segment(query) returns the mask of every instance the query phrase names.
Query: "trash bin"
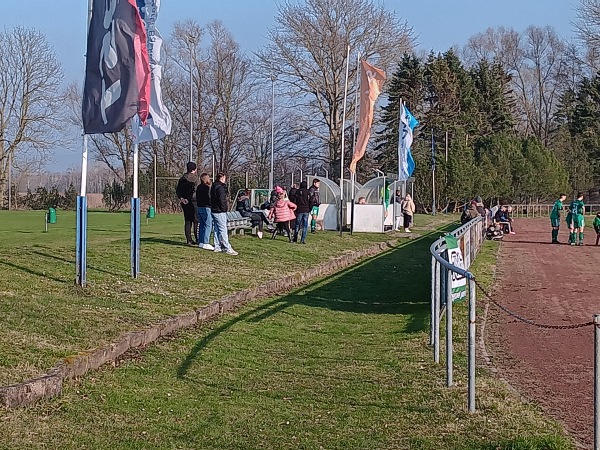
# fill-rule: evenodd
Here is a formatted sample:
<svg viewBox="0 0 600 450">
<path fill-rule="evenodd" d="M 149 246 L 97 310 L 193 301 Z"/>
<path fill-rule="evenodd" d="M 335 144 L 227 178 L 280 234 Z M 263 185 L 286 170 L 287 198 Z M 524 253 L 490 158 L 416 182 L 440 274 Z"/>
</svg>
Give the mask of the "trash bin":
<svg viewBox="0 0 600 450">
<path fill-rule="evenodd" d="M 56 209 L 51 207 L 48 210 L 48 220 L 47 218 L 48 223 L 53 224 L 55 224 L 57 220 L 56 213 Z"/>
<path fill-rule="evenodd" d="M 155 217 L 155 210 L 154 206 L 149 206 L 147 213 L 147 218 L 152 219 Z"/>
</svg>

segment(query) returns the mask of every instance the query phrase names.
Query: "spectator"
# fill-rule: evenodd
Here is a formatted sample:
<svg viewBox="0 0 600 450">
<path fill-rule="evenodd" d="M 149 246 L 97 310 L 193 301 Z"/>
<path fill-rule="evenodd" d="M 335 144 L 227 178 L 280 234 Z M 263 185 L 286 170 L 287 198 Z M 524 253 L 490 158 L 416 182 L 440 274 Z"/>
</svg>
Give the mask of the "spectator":
<svg viewBox="0 0 600 450">
<path fill-rule="evenodd" d="M 277 232 L 283 232 L 284 229 L 287 233 L 288 239 L 291 244 L 292 238 L 289 223 L 295 216 L 293 211 L 296 209 L 296 205 L 288 199 L 286 199 L 283 189 L 279 188 L 278 195 L 278 199 L 272 207 L 269 218 L 273 217 L 276 224 L 276 228 L 272 234 L 272 239 L 275 239 Z"/>
<path fill-rule="evenodd" d="M 480 216 L 478 209 L 477 211 L 477 203 L 474 199 L 470 204 L 468 208 L 463 212 L 460 219 L 462 225 L 463 224 L 464 224 Z"/>
<path fill-rule="evenodd" d="M 500 223 L 502 226 L 504 234 L 516 234 L 512 228 L 512 223 L 513 221 L 508 212 L 509 206 L 503 204 L 498 210 L 495 215 L 494 220 L 495 223 Z"/>
<path fill-rule="evenodd" d="M 186 244 L 190 246 L 195 246 L 197 245 L 192 236 L 192 228 L 195 235 L 196 233 L 198 221 L 196 207 L 196 195 L 197 173 L 196 163 L 192 162 L 188 162 L 186 167 L 187 171 L 179 180 L 176 189 L 176 194 L 179 200 L 184 216 L 184 232 L 186 239 Z"/>
<path fill-rule="evenodd" d="M 317 178 L 315 178 L 309 190 L 310 203 L 311 209 L 310 216 L 311 214 L 311 233 L 316 233 L 316 225 L 319 211 L 320 201 L 319 186 L 320 188 L 320 180 Z"/>
<path fill-rule="evenodd" d="M 247 217 L 251 219 L 252 226 L 257 226 L 258 228 L 257 235 L 260 240 L 263 236 L 263 223 L 269 224 L 269 222 L 265 216 L 265 215 L 259 212 L 254 212 L 251 206 L 250 197 L 250 192 L 247 190 L 241 192 L 238 197 L 236 203 L 236 209 L 243 217 Z"/>
<path fill-rule="evenodd" d="M 300 244 L 306 244 L 306 237 L 308 225 L 308 218 L 311 210 L 309 190 L 308 190 L 306 181 L 302 181 L 300 184 L 300 188 L 296 191 L 293 203 L 297 204 L 295 227 L 293 242 L 297 242 L 299 231 L 302 230 Z"/>
<path fill-rule="evenodd" d="M 288 195 L 288 199 L 292 201 L 294 203 L 296 203 L 296 193 L 298 190 L 298 185 L 297 183 L 293 183 L 289 191 Z M 290 229 L 295 231 L 296 227 L 296 219 L 294 219 L 290 221 Z"/>
<path fill-rule="evenodd" d="M 401 190 L 397 189 L 394 195 L 393 200 L 395 215 L 394 227 L 394 231 L 399 231 L 402 223 L 403 223 L 402 202 L 404 201 L 402 197 Z"/>
<path fill-rule="evenodd" d="M 200 183 L 196 190 L 196 194 L 198 217 L 198 247 L 207 250 L 214 250 L 214 247 L 210 243 L 210 236 L 212 228 L 212 224 L 211 201 L 210 197 L 211 181 L 209 175 L 206 173 L 202 173 L 200 177 Z"/>
<path fill-rule="evenodd" d="M 358 198 L 358 202 L 357 203 L 362 205 L 366 204 L 366 198 L 363 196 L 362 196 Z"/>
<path fill-rule="evenodd" d="M 480 216 L 485 218 L 486 216 L 486 210 L 483 203 L 482 198 L 481 196 L 477 196 L 475 199 L 476 204 L 476 208 Z"/>
<path fill-rule="evenodd" d="M 211 209 L 214 228 L 214 252 L 221 252 L 222 248 L 226 253 L 234 256 L 239 254 L 231 247 L 228 239 L 227 222 L 227 214 L 228 208 L 226 178 L 225 173 L 218 173 L 215 181 L 212 186 L 211 193 Z"/>
<path fill-rule="evenodd" d="M 407 193 L 404 199 L 401 203 L 401 210 L 403 215 L 403 219 L 404 231 L 408 233 L 411 233 L 410 227 L 412 224 L 415 211 L 415 205 L 410 194 Z"/>
</svg>

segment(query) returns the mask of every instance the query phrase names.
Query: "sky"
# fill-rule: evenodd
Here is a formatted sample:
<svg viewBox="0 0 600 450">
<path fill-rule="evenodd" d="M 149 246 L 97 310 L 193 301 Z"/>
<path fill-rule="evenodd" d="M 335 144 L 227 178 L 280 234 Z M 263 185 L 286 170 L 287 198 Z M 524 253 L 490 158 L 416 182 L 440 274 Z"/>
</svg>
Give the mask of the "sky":
<svg viewBox="0 0 600 450">
<path fill-rule="evenodd" d="M 578 0 L 457 0 L 420 0 L 414 1 L 382 0 L 383 5 L 412 26 L 417 38 L 418 50 L 444 51 L 454 45 L 463 46 L 471 36 L 492 27 L 502 26 L 522 31 L 530 25 L 542 26 L 551 25 L 561 37 L 573 39 L 573 24 Z M 43 33 L 54 48 L 65 72 L 65 84 L 74 81 L 83 84 L 87 13 L 87 0 L 0 0 L 0 24 L 4 30 L 19 26 L 37 29 Z M 268 30 L 274 26 L 277 6 L 285 0 L 161 0 L 161 8 L 157 24 L 163 36 L 167 38 L 176 22 L 190 18 L 202 25 L 218 19 L 229 29 L 245 51 L 250 53 L 265 45 Z M 81 164 L 80 148 L 57 150 L 48 170 L 59 171 Z"/>
</svg>

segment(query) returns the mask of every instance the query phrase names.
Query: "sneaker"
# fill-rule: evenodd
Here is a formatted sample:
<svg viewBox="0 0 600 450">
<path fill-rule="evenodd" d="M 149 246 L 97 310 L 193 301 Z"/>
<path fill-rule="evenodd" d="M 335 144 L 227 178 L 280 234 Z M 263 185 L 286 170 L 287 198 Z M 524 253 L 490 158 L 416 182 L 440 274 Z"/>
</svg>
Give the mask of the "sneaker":
<svg viewBox="0 0 600 450">
<path fill-rule="evenodd" d="M 216 253 L 219 253 L 223 251 L 221 249 L 217 247 L 213 247 L 213 251 Z"/>
<path fill-rule="evenodd" d="M 403 230 L 407 233 L 411 233 L 411 230 L 407 228 L 406 228 Z"/>
<path fill-rule="evenodd" d="M 226 249 L 226 253 L 233 256 L 237 256 L 238 254 L 238 252 L 237 252 L 231 248 L 227 250 Z"/>
<path fill-rule="evenodd" d="M 258 238 L 261 239 L 263 238 L 263 233 L 262 231 L 258 231 L 257 234 Z"/>
<path fill-rule="evenodd" d="M 206 250 L 212 251 L 216 248 L 212 245 L 207 243 L 205 244 L 199 244 L 199 247 Z"/>
<path fill-rule="evenodd" d="M 517 233 L 513 231 L 512 231 L 511 231 L 508 233 L 513 235 Z"/>
<path fill-rule="evenodd" d="M 583 242 L 579 242 L 578 245 L 580 246 L 584 246 L 584 243 Z"/>
<path fill-rule="evenodd" d="M 575 246 L 577 244 L 575 242 L 571 242 L 570 244 L 571 246 Z"/>
</svg>

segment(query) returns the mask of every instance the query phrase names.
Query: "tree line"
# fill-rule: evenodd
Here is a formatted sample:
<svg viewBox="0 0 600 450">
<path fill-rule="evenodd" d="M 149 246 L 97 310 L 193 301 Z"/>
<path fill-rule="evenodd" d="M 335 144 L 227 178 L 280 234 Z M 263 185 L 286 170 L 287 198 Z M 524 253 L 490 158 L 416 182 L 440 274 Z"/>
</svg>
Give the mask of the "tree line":
<svg viewBox="0 0 600 450">
<path fill-rule="evenodd" d="M 388 76 L 374 122 L 374 132 L 365 159 L 358 163 L 358 182 L 372 178 L 374 170 L 397 172 L 398 112 L 402 100 L 420 122 L 413 145 L 416 199 L 425 210 L 431 205 L 432 141 L 436 150 L 436 204 L 441 208 L 455 207 L 473 195 L 513 202 L 546 199 L 561 191 L 590 190 L 600 182 L 598 154 L 600 102 L 598 13 L 592 0 L 580 0 L 577 9 L 577 41 L 567 43 L 552 28 L 531 26 L 522 32 L 503 27 L 492 28 L 472 36 L 464 47 L 437 53 L 416 53 L 414 32 L 410 24 L 372 0 L 309 0 L 281 3 L 265 47 L 250 55 L 244 52 L 229 30 L 219 20 L 203 25 L 189 18 L 176 24 L 166 38 L 162 97 L 173 117 L 173 133 L 162 140 L 140 145 L 142 194 L 151 197 L 154 165 L 160 180 L 157 194 L 159 207 L 173 207 L 173 177 L 179 176 L 191 154 L 201 171 L 226 171 L 234 189 L 245 186 L 267 187 L 273 149 L 276 183 L 290 185 L 290 173 L 327 171 L 333 179 L 339 178 L 342 135 L 346 135 L 346 161 L 350 160 L 354 140 L 358 61 L 360 57 L 385 70 Z M 17 176 L 41 170 L 52 149 L 60 145 L 79 147 L 76 130 L 81 129 L 81 82 L 73 83 L 61 92 L 62 68 L 46 38 L 36 30 L 17 28 L 0 32 L 0 128 L 0 202 L 6 206 L 9 154 Z M 113 175 L 104 188 L 106 199 L 127 198 L 131 189 L 133 145 L 129 130 L 118 133 L 90 136 L 90 149 L 93 159 L 106 165 Z M 347 47 L 351 48 L 346 116 L 343 110 Z"/>
</svg>

